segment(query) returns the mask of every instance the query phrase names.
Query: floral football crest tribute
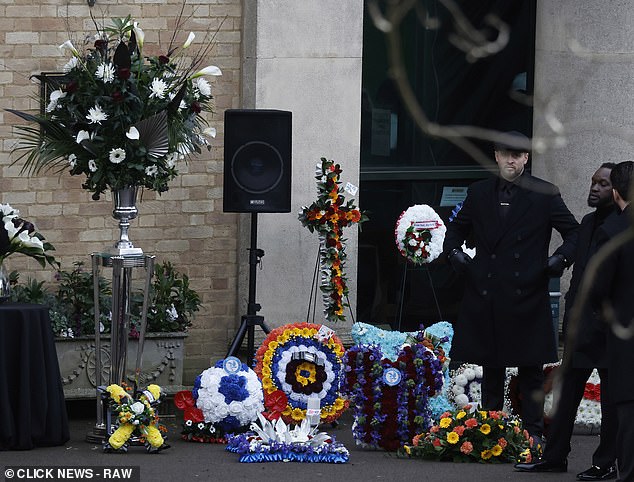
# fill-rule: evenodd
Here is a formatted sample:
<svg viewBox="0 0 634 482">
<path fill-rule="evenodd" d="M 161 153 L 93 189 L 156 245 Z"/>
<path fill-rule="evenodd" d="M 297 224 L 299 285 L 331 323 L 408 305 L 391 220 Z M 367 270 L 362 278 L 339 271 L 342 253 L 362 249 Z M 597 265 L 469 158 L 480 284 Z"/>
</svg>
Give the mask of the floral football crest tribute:
<svg viewBox="0 0 634 482">
<path fill-rule="evenodd" d="M 434 261 L 442 252 L 442 247 L 446 231 L 446 227 L 442 220 L 434 210 L 427 205 L 415 205 L 410 207 L 402 213 L 397 221 L 395 229 L 395 238 L 398 250 L 407 260 L 415 264 L 425 264 Z"/>
<path fill-rule="evenodd" d="M 311 232 L 318 232 L 320 239 L 319 255 L 321 271 L 321 279 L 320 288 L 323 294 L 324 312 L 327 321 L 335 322 L 339 320 L 345 320 L 344 311 L 345 303 L 344 298 L 348 293 L 347 281 L 344 270 L 346 256 L 345 249 L 345 240 L 343 236 L 343 228 L 356 223 L 362 223 L 368 219 L 366 215 L 355 207 L 353 199 L 346 201 L 341 184 L 340 177 L 342 170 L 340 165 L 331 160 L 322 158 L 316 169 L 316 175 L 318 194 L 318 199 L 309 206 L 305 206 L 299 214 L 299 219 L 303 226 L 307 227 Z M 352 192 L 356 192 L 356 188 L 348 186 Z"/>
<path fill-rule="evenodd" d="M 108 452 L 117 451 L 126 452 L 134 436 L 140 444 L 144 444 L 150 453 L 157 453 L 161 450 L 169 448 L 163 437 L 158 423 L 159 419 L 156 408 L 161 396 L 161 388 L 157 385 L 150 385 L 134 397 L 127 392 L 124 388 L 116 384 L 111 384 L 106 389 L 111 405 L 112 412 L 116 418 L 117 427 L 104 444 L 104 451 Z"/>
<path fill-rule="evenodd" d="M 16 127 L 23 140 L 14 149 L 24 161 L 23 171 L 33 174 L 50 169 L 60 172 L 68 169 L 71 175 L 84 175 L 86 179 L 82 187 L 92 192 L 95 200 L 108 189 L 119 189 L 129 186 L 141 186 L 160 193 L 168 190 L 168 182 L 176 177 L 180 160 L 208 145 L 207 136 L 215 136 L 215 129 L 209 128 L 203 113 L 212 111 L 212 86 L 205 77 L 221 75 L 220 68 L 210 65 L 202 68 L 202 63 L 212 46 L 212 39 L 206 39 L 198 52 L 190 52 L 195 36 L 192 32 L 183 43 L 177 45 L 178 32 L 174 32 L 169 43 L 159 55 L 146 55 L 145 51 L 155 51 L 144 44 L 145 36 L 140 23 L 129 17 L 112 19 L 111 25 L 97 26 L 96 31 L 85 44 L 76 45 L 69 39 L 59 47 L 69 55 L 63 69 L 64 75 L 58 78 L 42 76 L 41 80 L 50 90 L 44 114 L 33 114 L 9 110 L 23 119 L 38 124 Z M 183 22 L 180 15 L 177 19 L 177 31 Z"/>
<path fill-rule="evenodd" d="M 260 413 L 264 410 L 262 385 L 254 371 L 234 356 L 217 362 L 214 367 L 205 370 L 197 377 L 192 391 L 182 391 L 177 393 L 174 400 L 175 406 L 184 411 L 182 438 L 189 441 L 213 443 L 225 443 L 227 434 L 246 430 L 253 421 L 257 420 Z"/>
<path fill-rule="evenodd" d="M 400 348 L 396 361 L 386 358 L 380 345 L 370 344 L 355 345 L 347 351 L 344 359 L 346 375 L 346 393 L 350 399 L 354 418 L 353 435 L 358 445 L 373 449 L 382 448 L 388 451 L 395 451 L 410 441 L 415 434 L 425 431 L 431 424 L 429 399 L 442 389 L 444 381 L 442 368 L 444 359 L 444 351 L 421 333 L 417 342 Z"/>
</svg>

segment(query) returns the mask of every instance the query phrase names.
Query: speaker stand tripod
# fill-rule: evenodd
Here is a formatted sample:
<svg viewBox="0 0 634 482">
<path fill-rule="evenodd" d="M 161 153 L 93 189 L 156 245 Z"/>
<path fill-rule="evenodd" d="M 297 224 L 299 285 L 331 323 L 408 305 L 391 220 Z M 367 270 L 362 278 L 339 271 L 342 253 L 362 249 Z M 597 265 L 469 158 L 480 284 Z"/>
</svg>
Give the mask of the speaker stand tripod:
<svg viewBox="0 0 634 482">
<path fill-rule="evenodd" d="M 235 356 L 243 342 L 245 334 L 247 335 L 247 365 L 252 362 L 255 350 L 254 343 L 255 326 L 259 326 L 266 334 L 270 333 L 270 330 L 265 323 L 263 316 L 257 315 L 257 312 L 261 309 L 261 305 L 255 301 L 256 295 L 256 268 L 264 254 L 263 250 L 257 248 L 257 212 L 251 213 L 251 225 L 249 255 L 249 290 L 248 297 L 247 314 L 242 316 L 240 326 L 236 335 L 233 340 L 227 353 L 226 357 Z"/>
</svg>

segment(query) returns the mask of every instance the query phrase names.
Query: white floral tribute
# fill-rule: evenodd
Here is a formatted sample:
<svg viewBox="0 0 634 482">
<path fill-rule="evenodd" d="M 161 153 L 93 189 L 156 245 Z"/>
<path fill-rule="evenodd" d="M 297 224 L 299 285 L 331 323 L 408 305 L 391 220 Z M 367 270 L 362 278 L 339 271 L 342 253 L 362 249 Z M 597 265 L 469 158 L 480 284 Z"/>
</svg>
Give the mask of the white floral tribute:
<svg viewBox="0 0 634 482">
<path fill-rule="evenodd" d="M 473 404 L 477 406 L 481 403 L 481 384 L 483 371 L 481 366 L 470 364 L 464 364 L 450 373 L 451 379 L 450 394 L 453 398 L 455 404 L 457 408 L 463 407 L 468 404 Z"/>
<path fill-rule="evenodd" d="M 200 379 L 200 387 L 198 388 L 196 405 L 203 413 L 206 423 L 217 423 L 225 421 L 228 417 L 232 417 L 238 421 L 240 426 L 247 426 L 252 422 L 258 419 L 258 415 L 264 410 L 262 385 L 255 372 L 244 365 L 236 374 L 230 374 L 222 367 L 211 367 L 202 372 Z"/>
<path fill-rule="evenodd" d="M 395 239 L 399 252 L 407 259 L 415 264 L 425 264 L 434 261 L 442 252 L 442 247 L 447 227 L 432 207 L 423 204 L 411 206 L 400 215 L 395 228 Z"/>
<path fill-rule="evenodd" d="M 575 420 L 575 426 L 592 431 L 600 429 L 601 423 L 600 385 L 600 376 L 595 368 L 586 383 L 586 390 L 578 408 Z M 546 416 L 552 416 L 555 402 L 559 395 L 556 388 L 545 395 L 544 410 Z"/>
</svg>

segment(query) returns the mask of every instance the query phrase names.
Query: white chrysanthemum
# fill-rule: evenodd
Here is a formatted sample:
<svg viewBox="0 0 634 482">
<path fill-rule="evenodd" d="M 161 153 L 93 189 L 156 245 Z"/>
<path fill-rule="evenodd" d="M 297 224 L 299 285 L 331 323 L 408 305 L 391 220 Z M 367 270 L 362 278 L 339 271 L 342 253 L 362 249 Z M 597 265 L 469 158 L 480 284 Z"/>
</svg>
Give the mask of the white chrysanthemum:
<svg viewBox="0 0 634 482">
<path fill-rule="evenodd" d="M 195 86 L 202 96 L 209 97 L 211 96 L 211 86 L 209 82 L 205 79 L 201 77 L 195 80 Z"/>
<path fill-rule="evenodd" d="M 167 83 L 163 80 L 155 77 L 152 81 L 150 88 L 151 91 L 150 98 L 164 99 L 166 95 L 168 87 Z"/>
<path fill-rule="evenodd" d="M 156 176 L 158 173 L 158 167 L 155 165 L 150 165 L 145 168 L 145 174 L 149 176 Z"/>
<path fill-rule="evenodd" d="M 89 113 L 86 117 L 90 122 L 92 124 L 101 124 L 101 122 L 107 120 L 108 116 L 101 108 L 99 105 L 95 105 L 95 107 L 89 109 Z"/>
<path fill-rule="evenodd" d="M 257 419 L 259 413 L 264 410 L 262 385 L 254 371 L 249 368 L 240 370 L 236 375 L 245 378 L 245 385 L 248 391 L 248 396 L 243 400 L 230 400 L 220 392 L 223 377 L 230 375 L 222 368 L 213 367 L 206 370 L 201 374 L 196 405 L 203 413 L 206 422 L 216 423 L 221 421 L 231 414 L 244 426 Z"/>
<path fill-rule="evenodd" d="M 63 72 L 65 73 L 69 73 L 70 71 L 74 69 L 78 66 L 79 62 L 77 57 L 71 57 L 67 63 L 62 67 Z"/>
<path fill-rule="evenodd" d="M 174 168 L 179 158 L 177 153 L 173 152 L 169 153 L 166 157 L 166 163 L 169 168 Z"/>
<path fill-rule="evenodd" d="M 97 78 L 101 79 L 105 83 L 109 83 L 114 81 L 115 75 L 115 69 L 113 65 L 109 63 L 103 63 L 98 66 L 95 74 Z"/>
<path fill-rule="evenodd" d="M 110 151 L 109 156 L 109 161 L 112 163 L 116 164 L 120 164 L 126 157 L 126 153 L 124 149 L 120 148 L 115 148 Z"/>
<path fill-rule="evenodd" d="M 88 161 L 88 167 L 91 172 L 95 172 L 97 171 L 97 167 L 96 162 L 94 159 L 92 159 Z"/>
</svg>

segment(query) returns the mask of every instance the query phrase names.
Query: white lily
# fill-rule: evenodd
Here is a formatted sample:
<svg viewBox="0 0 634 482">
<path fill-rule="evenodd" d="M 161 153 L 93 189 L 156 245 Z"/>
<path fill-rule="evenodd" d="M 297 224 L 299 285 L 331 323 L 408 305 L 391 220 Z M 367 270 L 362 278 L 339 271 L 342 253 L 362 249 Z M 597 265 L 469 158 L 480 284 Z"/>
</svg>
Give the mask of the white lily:
<svg viewBox="0 0 634 482">
<path fill-rule="evenodd" d="M 219 76 L 223 74 L 222 73 L 220 69 L 216 66 L 211 65 L 204 68 L 200 70 L 191 76 L 190 79 L 194 79 L 205 75 Z"/>
<path fill-rule="evenodd" d="M 216 137 L 217 132 L 216 128 L 212 127 L 206 127 L 202 132 L 202 134 L 209 137 L 214 138 Z"/>
<path fill-rule="evenodd" d="M 126 137 L 132 140 L 137 140 L 140 138 L 140 134 L 137 128 L 133 126 L 130 128 L 126 134 Z"/>
<path fill-rule="evenodd" d="M 58 47 L 63 53 L 66 50 L 70 50 L 74 57 L 79 57 L 79 53 L 71 41 L 72 40 L 67 40 L 62 44 Z"/>
<path fill-rule="evenodd" d="M 84 130 L 82 130 L 77 134 L 76 141 L 79 145 L 80 144 L 85 140 L 86 140 L 90 139 L 90 135 L 88 131 Z"/>
<path fill-rule="evenodd" d="M 183 49 L 185 49 L 189 47 L 193 41 L 195 37 L 195 34 L 192 32 L 190 32 L 188 37 L 184 44 L 183 45 Z"/>
<path fill-rule="evenodd" d="M 133 27 L 133 31 L 134 31 L 139 49 L 142 49 L 144 40 L 144 33 L 142 29 L 138 26 L 138 22 L 134 22 Z"/>
</svg>

